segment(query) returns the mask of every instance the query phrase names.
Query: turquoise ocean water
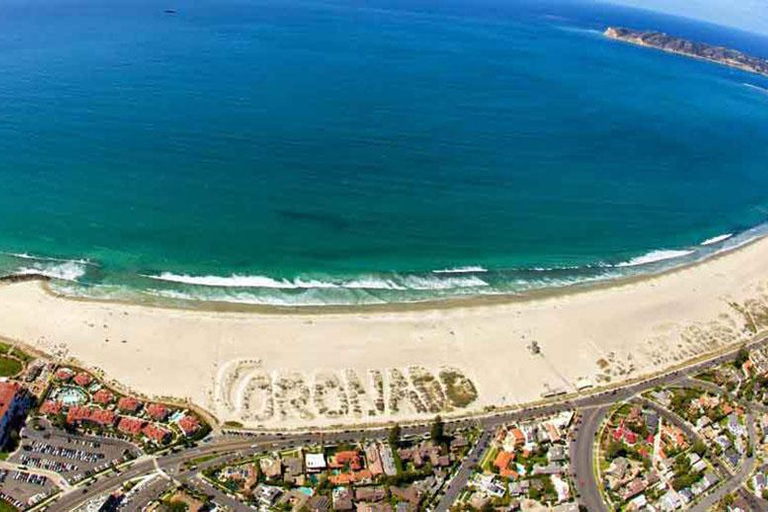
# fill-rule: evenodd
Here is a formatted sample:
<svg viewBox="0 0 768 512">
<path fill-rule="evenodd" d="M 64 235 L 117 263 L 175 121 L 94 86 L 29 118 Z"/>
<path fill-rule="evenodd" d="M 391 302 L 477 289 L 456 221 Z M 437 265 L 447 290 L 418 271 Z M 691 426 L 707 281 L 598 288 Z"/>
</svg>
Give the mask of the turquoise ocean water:
<svg viewBox="0 0 768 512">
<path fill-rule="evenodd" d="M 55 288 L 76 295 L 161 300 L 194 299 L 273 304 L 340 304 L 409 301 L 458 296 L 508 293 L 658 270 L 706 256 L 754 236 L 768 219 L 768 79 L 714 65 L 606 40 L 600 33 L 609 24 L 658 29 L 768 57 L 768 39 L 715 26 L 587 2 L 398 1 L 176 0 L 168 3 L 140 0 L 5 0 L 0 11 L 0 274 L 41 273 L 57 278 Z"/>
</svg>

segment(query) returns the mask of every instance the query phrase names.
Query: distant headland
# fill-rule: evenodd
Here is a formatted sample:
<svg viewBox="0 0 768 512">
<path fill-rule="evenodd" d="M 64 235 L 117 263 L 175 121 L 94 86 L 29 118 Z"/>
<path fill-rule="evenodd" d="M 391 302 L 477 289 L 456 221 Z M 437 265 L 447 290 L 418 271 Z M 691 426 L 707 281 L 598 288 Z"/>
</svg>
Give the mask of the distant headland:
<svg viewBox="0 0 768 512">
<path fill-rule="evenodd" d="M 639 45 L 654 48 L 673 53 L 717 63 L 745 71 L 768 76 L 768 60 L 747 55 L 739 51 L 723 47 L 710 45 L 698 42 L 694 42 L 656 31 L 642 31 L 618 27 L 608 27 L 604 33 L 606 37 Z"/>
</svg>

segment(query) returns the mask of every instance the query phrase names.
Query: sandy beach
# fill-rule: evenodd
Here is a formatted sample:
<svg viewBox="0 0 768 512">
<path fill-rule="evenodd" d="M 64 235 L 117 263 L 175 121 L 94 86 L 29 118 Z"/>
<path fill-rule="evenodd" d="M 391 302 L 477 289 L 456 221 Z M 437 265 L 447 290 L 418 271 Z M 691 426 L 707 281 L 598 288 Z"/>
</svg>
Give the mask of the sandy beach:
<svg viewBox="0 0 768 512">
<path fill-rule="evenodd" d="M 143 395 L 189 400 L 205 408 L 222 421 L 236 421 L 250 427 L 297 428 L 428 418 L 439 412 L 447 416 L 485 411 L 489 406 L 508 407 L 540 400 L 544 395 L 616 383 L 655 372 L 743 341 L 768 326 L 768 238 L 705 262 L 644 279 L 495 304 L 483 302 L 389 310 L 356 310 L 326 313 L 198 311 L 71 299 L 50 294 L 43 282 L 29 282 L 0 285 L 0 336 L 102 372 L 108 377 Z M 539 354 L 529 348 L 534 341 L 540 348 Z"/>
</svg>

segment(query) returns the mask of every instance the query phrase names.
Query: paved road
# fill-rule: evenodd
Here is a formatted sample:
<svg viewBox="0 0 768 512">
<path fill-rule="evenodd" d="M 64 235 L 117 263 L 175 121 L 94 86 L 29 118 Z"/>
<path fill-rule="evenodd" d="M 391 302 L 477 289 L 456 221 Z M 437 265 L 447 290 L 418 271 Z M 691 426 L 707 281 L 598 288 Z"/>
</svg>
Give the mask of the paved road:
<svg viewBox="0 0 768 512">
<path fill-rule="evenodd" d="M 455 503 L 460 493 L 466 486 L 472 473 L 474 465 L 478 463 L 482 455 L 489 445 L 494 433 L 490 428 L 482 432 L 478 440 L 460 466 L 455 475 L 450 482 L 442 497 L 435 508 L 435 512 L 444 512 L 448 511 L 453 503 Z"/>
<path fill-rule="evenodd" d="M 623 387 L 570 399 L 484 417 L 446 422 L 446 431 L 474 426 L 478 426 L 484 431 L 492 430 L 503 424 L 557 413 L 565 410 L 607 408 L 619 401 L 627 400 L 643 391 L 657 386 L 669 384 L 694 375 L 732 359 L 739 347 L 710 360 Z M 230 430 L 216 436 L 213 442 L 175 454 L 164 455 L 156 458 L 158 465 L 170 473 L 183 462 L 214 453 L 242 450 L 252 453 L 287 445 L 319 443 L 331 444 L 357 440 L 363 436 L 367 439 L 384 439 L 387 435 L 387 428 L 366 430 L 348 430 L 341 432 L 298 434 L 244 434 L 232 437 Z M 48 510 L 67 512 L 95 497 L 117 488 L 127 481 L 155 470 L 154 461 L 143 461 L 134 464 L 117 475 L 105 475 L 84 489 L 79 487 L 62 495 Z M 428 434 L 430 426 L 428 422 L 423 424 L 403 426 L 402 431 L 404 436 L 415 436 Z M 768 344 L 768 336 L 763 336 L 747 344 L 748 349 Z M 604 505 L 595 502 L 589 510 L 605 510 Z M 585 474 L 582 468 L 578 474 Z M 212 460 L 210 464 L 218 463 Z M 586 492 L 593 493 L 593 489 Z"/>
<path fill-rule="evenodd" d="M 591 512 L 607 512 L 608 509 L 602 498 L 593 465 L 595 443 L 599 429 L 612 404 L 606 404 L 599 407 L 583 410 L 574 428 L 569 450 L 571 463 L 570 471 L 578 493 L 578 503 Z"/>
</svg>

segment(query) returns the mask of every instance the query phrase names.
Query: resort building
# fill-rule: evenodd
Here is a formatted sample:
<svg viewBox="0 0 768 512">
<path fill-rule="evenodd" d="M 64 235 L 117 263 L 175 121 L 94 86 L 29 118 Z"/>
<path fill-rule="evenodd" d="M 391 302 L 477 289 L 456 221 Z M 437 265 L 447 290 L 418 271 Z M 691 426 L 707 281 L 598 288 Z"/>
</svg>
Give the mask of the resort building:
<svg viewBox="0 0 768 512">
<path fill-rule="evenodd" d="M 9 439 L 11 431 L 24 417 L 31 404 L 31 398 L 23 387 L 19 384 L 15 382 L 0 382 L 0 448 L 5 447 Z"/>
</svg>

